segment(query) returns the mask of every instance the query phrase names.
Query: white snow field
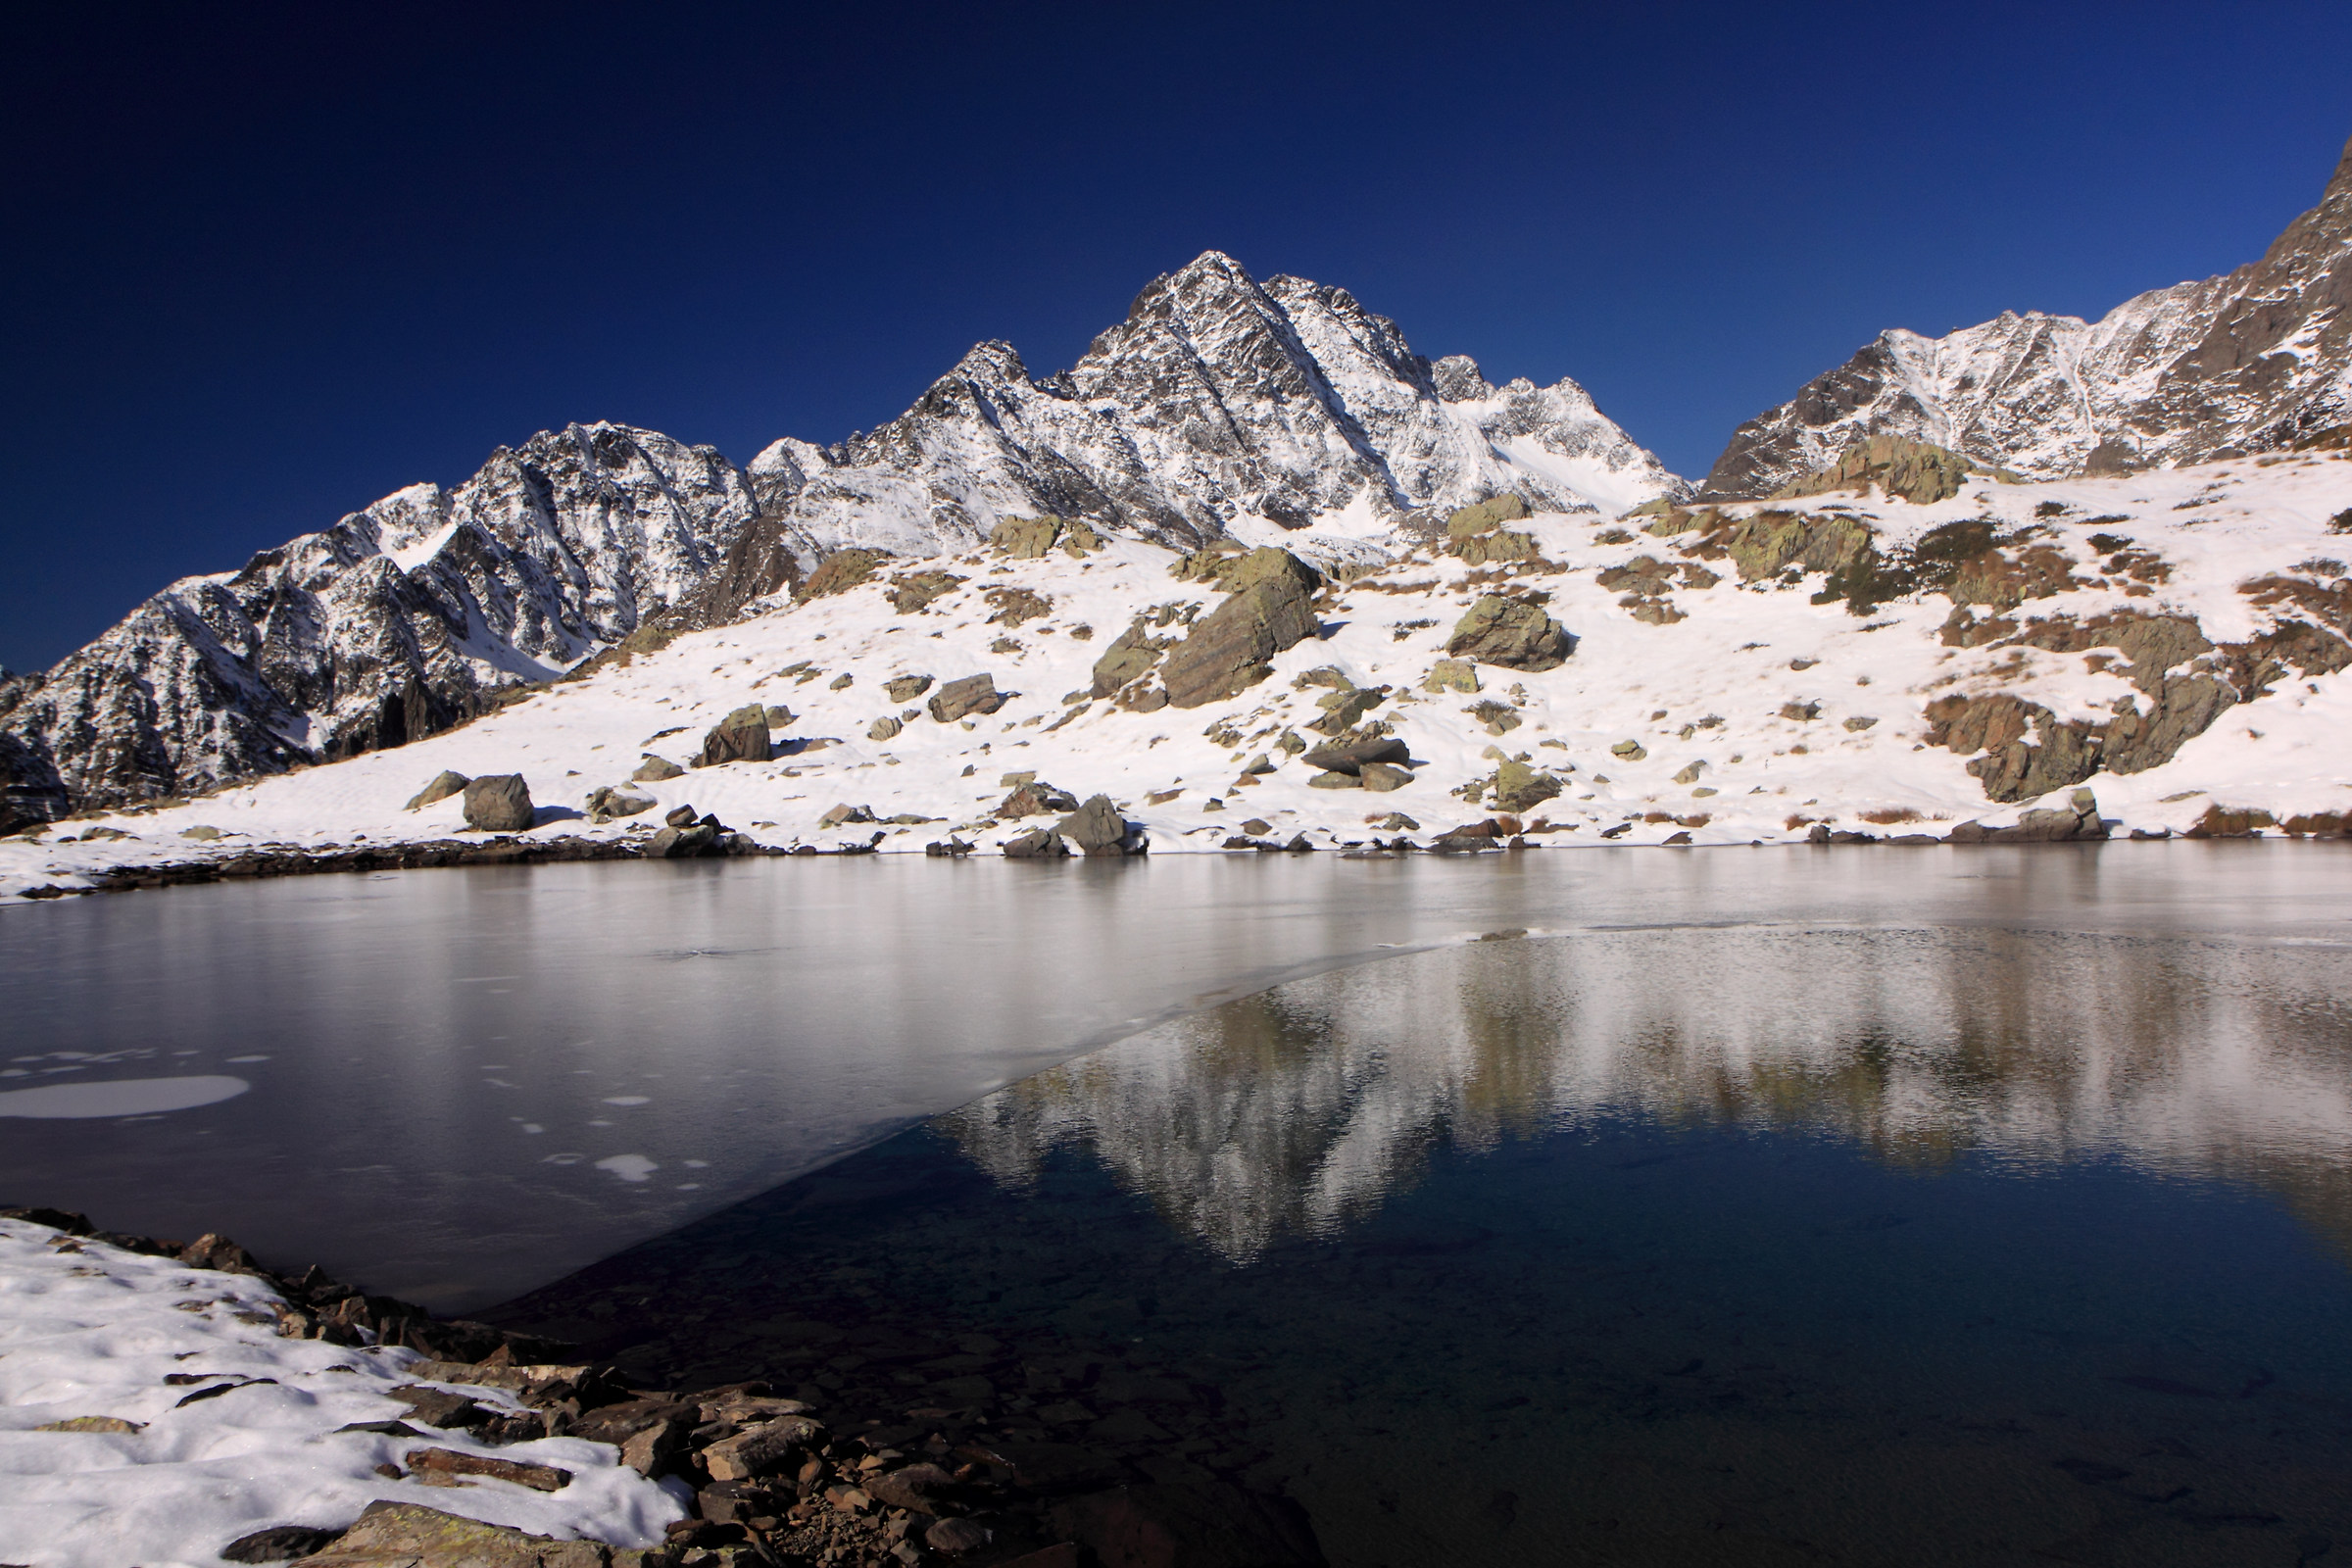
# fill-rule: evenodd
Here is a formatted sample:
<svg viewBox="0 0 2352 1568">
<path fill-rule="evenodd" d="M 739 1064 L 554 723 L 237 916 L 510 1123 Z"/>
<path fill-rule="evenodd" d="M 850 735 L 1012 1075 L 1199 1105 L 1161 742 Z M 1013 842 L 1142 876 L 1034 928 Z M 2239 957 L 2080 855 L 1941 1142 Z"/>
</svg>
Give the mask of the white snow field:
<svg viewBox="0 0 2352 1568">
<path fill-rule="evenodd" d="M 1643 517 L 1548 513 L 1510 526 L 1534 534 L 1544 562 L 1498 584 L 1433 547 L 1320 524 L 1277 540 L 1323 564 L 1370 556 L 1383 564 L 1338 588 L 1321 612 L 1323 631 L 1273 658 L 1273 675 L 1228 702 L 1142 713 L 1085 698 L 1095 661 L 1132 619 L 1159 605 L 1214 604 L 1215 590 L 1170 576 L 1173 551 L 1113 535 L 1092 556 L 1010 560 L 987 548 L 924 560 L 891 560 L 869 584 L 805 602 L 764 600 L 749 618 L 546 689 L 466 726 L 403 747 L 269 778 L 167 808 L 72 821 L 0 842 L 0 896 L 84 884 L 111 866 L 454 837 L 465 829 L 458 798 L 409 812 L 403 805 L 440 771 L 523 774 L 539 807 L 577 810 L 593 788 L 623 783 L 648 753 L 690 764 L 707 729 L 740 705 L 783 705 L 795 713 L 775 760 L 719 764 L 641 787 L 661 808 L 601 826 L 546 809 L 533 837 L 643 835 L 686 803 L 765 844 L 914 851 L 956 829 L 987 851 L 1054 817 L 989 820 L 1012 773 L 1029 772 L 1081 798 L 1101 791 L 1149 830 L 1152 854 L 1214 850 L 1253 818 L 1279 840 L 1303 832 L 1320 848 L 1361 842 L 1401 811 L 1427 836 L 1490 813 L 1455 791 L 1511 756 L 1557 775 L 1563 792 L 1527 817 L 1543 847 L 1579 847 L 1629 821 L 1616 843 L 1741 844 L 1801 839 L 1812 820 L 1886 834 L 2009 823 L 2041 802 L 1992 803 L 1962 756 L 1927 743 L 1926 705 L 1949 693 L 2009 692 L 2066 718 L 2107 718 L 2134 689 L 2111 655 L 1948 645 L 1939 634 L 1954 606 L 1940 593 L 1919 593 L 1855 615 L 1843 602 L 1814 603 L 1820 572 L 1745 583 L 1719 558 L 1713 586 L 1673 588 L 1679 622 L 1641 621 L 1597 574 L 1645 555 L 1679 568 L 1690 539 L 1641 534 Z M 2309 610 L 2257 603 L 2247 585 L 2277 576 L 2340 606 L 2352 599 L 2352 538 L 2332 531 L 2352 507 L 2352 460 L 2317 452 L 2095 479 L 1970 484 L 1949 500 L 1923 506 L 1865 492 L 1726 506 L 1724 513 L 1842 510 L 1868 522 L 1886 550 L 1947 523 L 1981 518 L 2067 557 L 2072 585 L 2003 612 L 2022 621 L 2119 612 L 2193 616 L 2213 643 L 2240 641 Z M 2149 771 L 2090 777 L 2102 813 L 2130 828 L 2180 830 L 2217 805 L 2287 815 L 2352 809 L 2352 690 L 2347 674 L 2288 672 Z M 1307 672 L 1327 665 L 1357 686 L 1394 688 L 1368 716 L 1392 723 L 1418 762 L 1412 782 L 1390 793 L 1309 788 L 1314 769 L 1273 744 L 1322 716 Z M 1494 586 L 1547 595 L 1544 608 L 1577 639 L 1572 658 L 1541 674 L 1480 665 L 1478 695 L 1423 686 L 1473 597 Z M 945 724 L 881 690 L 895 676 L 928 673 L 940 683 L 984 671 L 1013 697 L 993 715 Z M 892 609 L 889 578 L 929 568 L 967 579 L 915 613 Z M 2119 537 L 2163 563 L 2152 582 L 2102 565 Z M 1004 612 L 1018 589 L 1048 601 L 1045 614 L 1012 624 Z M 883 824 L 819 825 L 835 806 L 866 807 Z M 1505 702 L 1520 722 L 1499 733 L 1470 708 Z M 1261 752 L 1277 769 L 1246 785 L 1236 775 Z M 868 739 L 885 715 L 904 721 L 888 739 Z"/>
<path fill-rule="evenodd" d="M 655 1544 L 683 1508 L 666 1491 L 620 1464 L 617 1448 L 576 1439 L 542 1439 L 490 1449 L 460 1430 L 431 1430 L 425 1439 L 338 1429 L 400 1419 L 411 1412 L 384 1391 L 407 1382 L 417 1352 L 278 1337 L 278 1295 L 262 1281 L 147 1256 L 23 1220 L 0 1219 L 0 1555 L 36 1568 L 216 1568 L 219 1548 L 249 1533 L 282 1524 L 342 1529 L 377 1497 L 401 1500 L 560 1539 L 591 1538 L 623 1547 Z M 463 1487 L 429 1487 L 377 1475 L 375 1467 L 422 1446 L 559 1467 L 573 1478 L 553 1494 L 486 1478 Z M 499 1391 L 471 1386 L 455 1390 L 485 1405 L 506 1400 Z"/>
</svg>

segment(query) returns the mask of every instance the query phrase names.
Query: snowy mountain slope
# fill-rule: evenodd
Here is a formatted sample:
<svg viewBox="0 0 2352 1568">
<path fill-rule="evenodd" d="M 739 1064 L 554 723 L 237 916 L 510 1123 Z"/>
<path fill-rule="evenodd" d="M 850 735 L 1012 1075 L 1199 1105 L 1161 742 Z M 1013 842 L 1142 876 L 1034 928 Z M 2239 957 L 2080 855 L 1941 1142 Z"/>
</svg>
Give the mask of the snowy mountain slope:
<svg viewBox="0 0 2352 1568">
<path fill-rule="evenodd" d="M 261 780 L 199 801 L 0 842 L 0 890 L 75 880 L 108 867 L 252 851 L 447 838 L 464 830 L 457 798 L 410 812 L 403 804 L 437 772 L 523 774 L 544 813 L 532 836 L 642 839 L 667 809 L 689 803 L 768 845 L 920 847 L 953 831 L 987 849 L 1055 818 L 999 814 L 1021 772 L 1082 797 L 1102 791 L 1150 832 L 1153 853 L 1220 847 L 1232 836 L 1337 846 L 1405 833 L 1419 841 L 1497 809 L 1506 759 L 1559 792 L 1517 807 L 1538 845 L 1801 840 L 1816 822 L 1886 835 L 2008 822 L 2087 783 L 2107 815 L 2134 828 L 2185 830 L 2214 807 L 2266 810 L 2278 820 L 2352 809 L 2345 722 L 2352 717 L 2352 572 L 2335 519 L 2352 508 L 2352 459 L 2331 452 L 2034 485 L 1981 482 L 1931 506 L 1848 491 L 1787 507 L 1668 508 L 1622 520 L 1553 512 L 1520 522 L 1535 557 L 1478 564 L 1425 544 L 1317 597 L 1315 635 L 1269 657 L 1267 677 L 1204 708 L 1152 707 L 1154 671 L 1096 699 L 1095 666 L 1127 627 L 1172 640 L 1225 600 L 1215 585 L 1171 574 L 1185 558 L 1142 539 L 1109 537 L 1084 558 L 979 551 L 889 565 L 868 582 L 811 600 L 768 599 L 737 624 L 692 633 L 407 747 Z M 1434 681 L 1460 619 L 1489 593 L 1535 600 L 1576 639 L 1565 662 L 1541 671 L 1475 664 L 1476 692 Z M 790 709 L 772 758 L 697 767 L 635 787 L 662 808 L 599 826 L 579 819 L 591 791 L 625 783 L 648 752 L 683 764 L 726 714 L 750 703 Z M 1416 765 L 1393 792 L 1332 787 L 1283 742 L 1324 743 L 1336 701 L 1352 735 L 1401 737 Z M 943 723 L 923 710 L 942 682 L 984 672 L 1011 696 L 999 710 Z M 885 682 L 929 675 L 925 692 L 892 698 Z M 226 835 L 203 844 L 179 836 L 199 824 Z M 837 806 L 876 819 L 827 822 Z"/>
<path fill-rule="evenodd" d="M 450 492 L 430 484 L 408 487 L 319 532 L 257 555 L 238 571 L 181 579 L 45 674 L 0 687 L 0 721 L 23 749 L 13 783 L 27 797 L 101 805 L 187 793 L 318 760 L 399 745 L 470 716 L 508 687 L 548 679 L 591 651 L 630 633 L 648 610 L 677 597 L 709 573 L 755 511 L 745 479 L 710 448 L 687 448 L 654 432 L 602 423 L 539 435 L 518 451 L 501 448 L 479 473 Z"/>
<path fill-rule="evenodd" d="M 1431 364 L 1414 355 L 1394 322 L 1366 311 L 1347 290 L 1281 275 L 1259 284 L 1231 258 L 1212 251 L 1142 291 L 1125 321 L 1102 334 L 1069 371 L 1034 381 L 1008 344 L 980 344 L 899 420 L 828 451 L 777 442 L 751 465 L 784 500 L 780 514 L 807 560 L 849 545 L 921 555 L 978 542 L 1004 517 L 1055 514 L 1184 548 L 1237 532 L 1254 520 L 1289 529 L 1350 511 L 1386 522 L 1508 492 L 1550 510 L 1616 509 L 1677 489 L 1679 481 L 1605 417 L 1574 382 L 1491 388 L 1466 357 Z"/>
<path fill-rule="evenodd" d="M 1069 372 L 1034 382 L 1009 345 L 981 343 L 896 421 L 832 448 L 782 439 L 739 470 L 713 451 L 616 423 L 578 424 L 498 453 L 455 490 L 416 485 L 228 572 L 177 582 L 45 675 L 0 682 L 0 832 L 65 808 L 172 797 L 303 764 L 404 744 L 447 728 L 661 619 L 667 628 L 720 623 L 852 544 L 911 556 L 970 546 L 1005 517 L 1070 514 L 1133 537 L 1188 546 L 1231 534 L 1312 528 L 1345 541 L 1388 537 L 1402 520 L 1506 492 L 1554 510 L 1614 510 L 1684 488 L 1571 383 L 1490 387 L 1466 358 L 1429 364 L 1345 291 L 1279 276 L 1261 286 L 1231 259 L 1212 252 L 1152 285 Z"/>
<path fill-rule="evenodd" d="M 2257 262 L 2218 277 L 2154 290 L 2125 302 L 2096 322 L 2036 313 L 2013 314 L 1936 339 L 1893 329 L 1805 386 L 1793 400 L 1741 425 L 1710 472 L 1700 492 L 1707 498 L 1766 496 L 1869 435 L 1893 435 L 1948 447 L 1982 463 L 2043 478 L 2198 463 L 2241 453 L 2282 450 L 2352 423 L 2352 144 L 2348 144 L 2319 205 L 2295 220 Z"/>
</svg>

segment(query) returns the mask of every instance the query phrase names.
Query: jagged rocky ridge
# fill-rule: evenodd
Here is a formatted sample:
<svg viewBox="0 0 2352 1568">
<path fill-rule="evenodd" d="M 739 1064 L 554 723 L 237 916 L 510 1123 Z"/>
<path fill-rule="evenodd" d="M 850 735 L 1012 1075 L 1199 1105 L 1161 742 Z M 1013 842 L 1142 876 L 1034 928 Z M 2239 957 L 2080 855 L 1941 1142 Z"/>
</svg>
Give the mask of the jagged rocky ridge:
<svg viewBox="0 0 2352 1568">
<path fill-rule="evenodd" d="M 897 421 L 831 447 L 782 439 L 739 470 L 713 450 L 612 422 L 570 426 L 498 453 L 455 490 L 418 484 L 227 572 L 178 581 L 44 675 L 0 678 L 0 831 L 76 808 L 170 797 L 404 743 L 447 728 L 628 640 L 723 622 L 846 546 L 923 556 L 973 544 L 1005 518 L 1055 513 L 1132 537 L 1179 545 L 1293 534 L 1303 554 L 1378 558 L 1375 541 L 1495 494 L 1556 512 L 1612 511 L 1682 487 L 1569 382 L 1491 386 L 1466 357 L 1428 362 L 1345 290 L 1285 276 L 1260 282 L 1213 251 L 1152 285 L 1069 371 L 1033 381 L 1008 344 L 982 343 Z"/>
<path fill-rule="evenodd" d="M 1738 430 L 1704 481 L 1702 499 L 1766 497 L 1809 471 L 1826 467 L 1858 439 L 1880 434 L 1937 444 L 1984 465 L 2041 478 L 2123 472 L 2342 440 L 2352 419 L 2352 144 L 2348 144 L 2319 205 L 2295 220 L 2259 260 L 2225 275 L 2143 292 L 2091 323 L 2077 318 L 2014 312 L 1937 339 L 1893 329 Z"/>
</svg>

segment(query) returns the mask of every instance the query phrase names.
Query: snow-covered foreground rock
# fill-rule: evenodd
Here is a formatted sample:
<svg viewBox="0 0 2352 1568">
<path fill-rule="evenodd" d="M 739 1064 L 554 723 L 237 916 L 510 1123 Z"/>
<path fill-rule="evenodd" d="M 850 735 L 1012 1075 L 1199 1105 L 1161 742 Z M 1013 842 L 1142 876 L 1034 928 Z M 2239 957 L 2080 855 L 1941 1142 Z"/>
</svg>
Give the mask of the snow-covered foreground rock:
<svg viewBox="0 0 2352 1568">
<path fill-rule="evenodd" d="M 1474 513 L 1457 537 L 1398 545 L 1374 562 L 1306 528 L 1279 537 L 1328 574 L 1305 605 L 1309 633 L 1203 689 L 1188 643 L 1233 596 L 1200 575 L 1219 561 L 1114 534 L 1013 528 L 1001 544 L 924 560 L 839 553 L 812 596 L 760 600 L 746 619 L 601 664 L 450 732 L 147 812 L 88 817 L 0 842 L 0 890 L 86 885 L 115 867 L 463 837 L 464 798 L 407 806 L 436 774 L 521 775 L 539 813 L 523 840 L 647 841 L 678 807 L 711 814 L 760 845 L 914 851 L 955 836 L 988 851 L 1054 822 L 1077 800 L 1102 793 L 1158 854 L 1250 842 L 1336 848 L 1507 818 L 1535 845 L 1783 842 L 1831 828 L 1894 837 L 2066 808 L 2085 785 L 2116 831 L 2338 830 L 2351 805 L 2352 566 L 2352 460 L 2325 451 L 2098 479 L 2008 484 L 1978 473 L 1931 505 L 1887 499 L 1873 479 L 1796 500 L 1502 519 Z M 695 767 L 714 727 L 750 707 L 769 727 L 765 755 Z M 1335 777 L 1321 747 L 1400 741 L 1406 765 Z M 1565 632 L 1564 658 L 1479 636 L 1497 604 L 1529 628 Z M 984 674 L 1002 705 L 937 717 L 944 687 Z M 585 817 L 599 789 L 652 807 L 596 823 Z"/>
<path fill-rule="evenodd" d="M 416 1383 L 417 1352 L 279 1336 L 283 1298 L 264 1281 L 139 1253 L 23 1219 L 0 1219 L 0 1545 L 10 1561 L 45 1568 L 214 1568 L 220 1547 L 255 1532 L 288 1524 L 342 1531 L 375 1499 L 394 1499 L 560 1539 L 591 1539 L 629 1548 L 656 1544 L 683 1508 L 670 1493 L 624 1465 L 613 1446 L 553 1437 L 490 1447 L 464 1430 L 365 1431 L 415 1416 L 389 1390 Z M 554 1492 L 478 1476 L 466 1485 L 432 1486 L 377 1473 L 424 1446 L 567 1472 L 570 1479 Z M 492 1388 L 446 1386 L 484 1405 L 522 1408 Z"/>
</svg>

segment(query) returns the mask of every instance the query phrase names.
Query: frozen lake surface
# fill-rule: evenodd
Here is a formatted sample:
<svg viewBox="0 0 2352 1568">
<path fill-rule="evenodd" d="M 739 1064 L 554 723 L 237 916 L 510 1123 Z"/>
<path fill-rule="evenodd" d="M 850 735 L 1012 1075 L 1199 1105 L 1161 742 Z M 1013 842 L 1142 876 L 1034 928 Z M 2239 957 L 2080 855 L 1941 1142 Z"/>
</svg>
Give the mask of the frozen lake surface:
<svg viewBox="0 0 2352 1568">
<path fill-rule="evenodd" d="M 2308 951 L 2305 974 L 2343 975 L 2345 851 L 2322 844 L 2120 845 L 2032 850 L 1636 850 L 1375 860 L 1262 856 L 1039 865 L 873 858 L 669 864 L 581 864 L 212 885 L 0 911 L 0 990 L 9 1010 L 0 1069 L 0 1201 L 78 1207 L 109 1228 L 185 1237 L 217 1228 L 281 1265 L 318 1261 L 334 1274 L 448 1311 L 499 1300 L 695 1220 L 1084 1053 L 1275 984 L 1515 928 L 1552 935 L 1634 990 L 1670 986 L 1691 1005 L 1718 1000 L 1781 1026 L 1846 1015 L 1857 993 L 1886 992 L 1905 1019 L 1950 1018 L 1959 1002 L 1869 933 L 2002 932 L 2028 943 L 2097 934 L 2234 956 Z M 1229 1253 L 1352 1209 L 1355 1179 L 1335 1166 L 1319 1196 L 1286 1195 L 1257 1216 L 1192 1204 L 1199 1239 Z M 2186 1015 L 2163 997 L 2130 1003 L 2151 1049 L 2195 1056 L 2169 1081 L 2193 1105 L 2221 1035 L 2183 1033 Z M 2231 1113 L 2270 1129 L 2311 1106 L 2310 1084 L 2248 1067 Z M 2067 971 L 2032 977 L 2013 1005 L 2117 1017 Z M 1620 1072 L 1632 1014 L 1587 1023 L 1579 1074 Z M 2307 978 L 2254 1008 L 2341 1027 L 2332 993 Z M 2097 1082 L 2083 1088 L 2049 1138 L 2105 1104 Z M 1391 1024 L 1413 1034 L 1420 997 L 1403 994 Z M 2340 1061 L 2311 1070 L 2339 1089 Z"/>
</svg>

